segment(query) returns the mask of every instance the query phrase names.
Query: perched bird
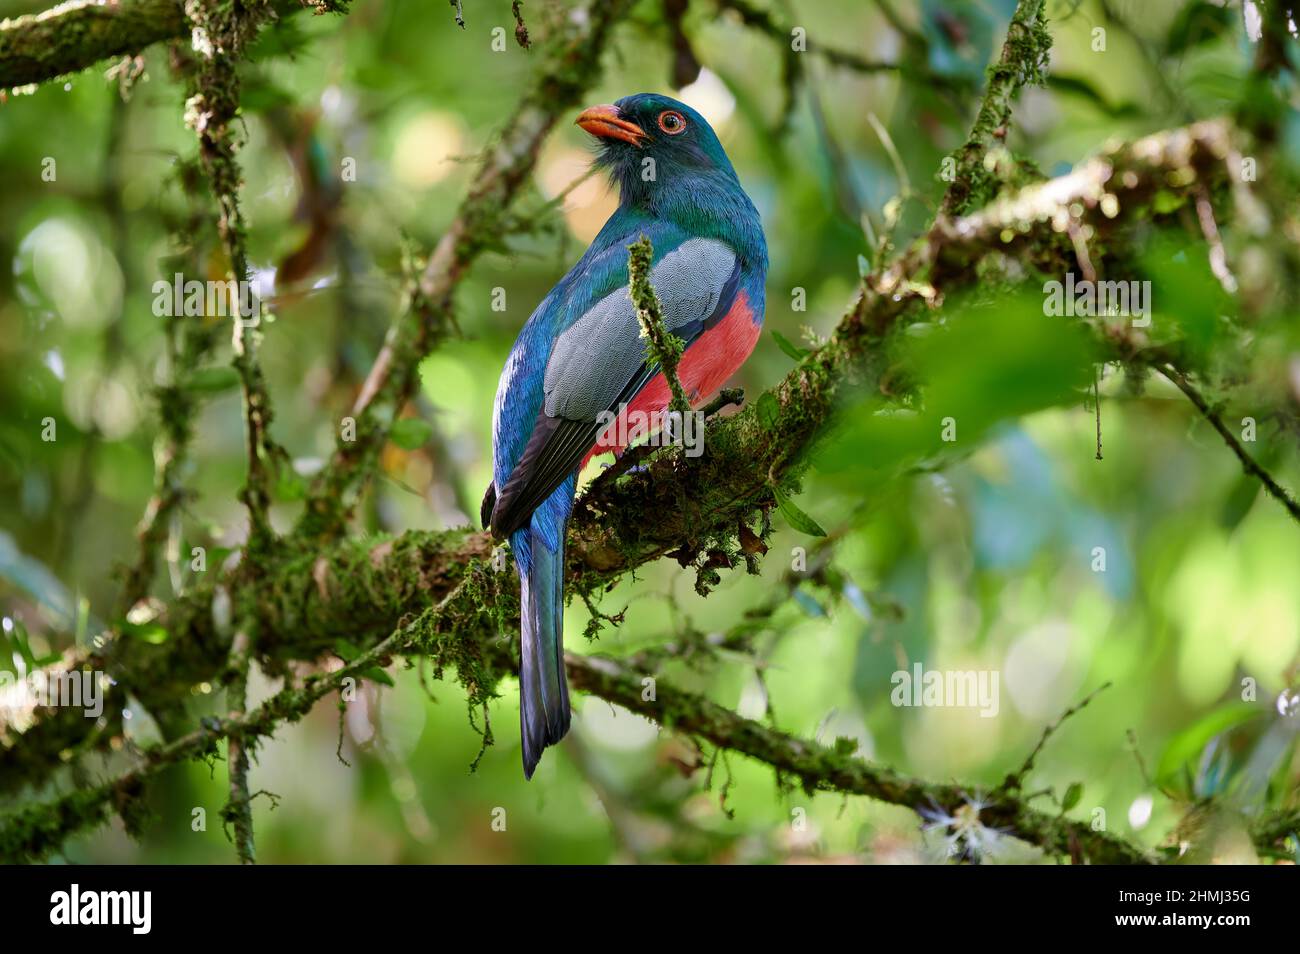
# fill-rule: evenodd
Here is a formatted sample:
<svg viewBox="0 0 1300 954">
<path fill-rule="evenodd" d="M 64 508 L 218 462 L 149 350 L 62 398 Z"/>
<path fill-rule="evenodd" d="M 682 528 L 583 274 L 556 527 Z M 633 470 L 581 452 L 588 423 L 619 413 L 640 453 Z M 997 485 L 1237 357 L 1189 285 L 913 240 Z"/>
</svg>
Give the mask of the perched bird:
<svg viewBox="0 0 1300 954">
<path fill-rule="evenodd" d="M 711 127 L 694 109 L 661 94 L 639 94 L 582 111 L 575 122 L 598 142 L 597 164 L 605 169 L 620 192 L 620 203 L 585 253 L 537 307 L 520 332 L 502 371 L 494 405 L 494 478 L 482 501 L 482 522 L 499 539 L 509 539 L 521 580 L 521 731 L 524 774 L 530 779 L 546 746 L 556 744 L 570 728 L 570 708 L 562 648 L 565 531 L 581 466 L 597 451 L 622 450 L 609 416 L 657 415 L 670 404 L 670 389 L 657 364 L 649 364 L 629 289 L 628 246 L 647 235 L 655 251 L 650 274 L 666 327 L 686 344 L 677 375 L 693 406 L 710 398 L 748 357 L 759 336 L 763 316 L 767 250 L 760 219 Z"/>
</svg>

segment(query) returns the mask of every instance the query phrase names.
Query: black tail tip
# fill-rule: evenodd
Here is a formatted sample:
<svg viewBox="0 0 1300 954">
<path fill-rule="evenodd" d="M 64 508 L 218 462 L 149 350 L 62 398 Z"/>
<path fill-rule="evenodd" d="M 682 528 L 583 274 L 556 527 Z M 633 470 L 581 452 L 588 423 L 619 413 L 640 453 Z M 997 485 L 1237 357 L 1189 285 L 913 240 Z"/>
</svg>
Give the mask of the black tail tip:
<svg viewBox="0 0 1300 954">
<path fill-rule="evenodd" d="M 522 760 L 524 776 L 526 781 L 530 781 L 541 758 L 541 752 L 531 752 L 525 747 Z"/>
<path fill-rule="evenodd" d="M 522 762 L 525 780 L 531 780 L 537 768 L 546 749 L 559 743 L 567 733 L 569 729 L 569 719 L 565 718 L 562 724 L 557 726 L 547 726 L 541 740 L 533 740 L 526 731 L 522 738 Z"/>
</svg>

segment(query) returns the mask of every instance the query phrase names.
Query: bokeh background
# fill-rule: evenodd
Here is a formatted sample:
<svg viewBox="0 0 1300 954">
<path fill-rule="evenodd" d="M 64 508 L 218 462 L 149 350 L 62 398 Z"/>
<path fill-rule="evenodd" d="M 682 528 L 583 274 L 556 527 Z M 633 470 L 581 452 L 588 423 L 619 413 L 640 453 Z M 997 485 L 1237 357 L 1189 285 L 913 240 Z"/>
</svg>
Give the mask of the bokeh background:
<svg viewBox="0 0 1300 954">
<path fill-rule="evenodd" d="M 861 754 L 927 778 L 991 787 L 1022 761 L 1047 723 L 1103 682 L 1114 684 L 1061 728 L 1039 759 L 1034 788 L 1084 786 L 1070 813 L 1151 845 L 1160 842 L 1196 799 L 1215 792 L 1246 809 L 1291 803 L 1297 718 L 1284 715 L 1300 649 L 1300 528 L 1244 475 L 1229 451 L 1168 382 L 1095 366 L 1076 341 L 1046 327 L 1034 287 L 950 303 L 950 317 L 987 321 L 978 331 L 913 354 L 933 401 L 960 408 L 961 450 L 919 455 L 901 425 L 882 426 L 867 405 L 822 452 L 797 503 L 831 534 L 823 543 L 779 518 L 759 576 L 731 572 L 706 600 L 671 560 L 648 567 L 604 597 L 601 608 L 627 617 L 589 643 L 581 600 L 567 610 L 568 647 L 618 656 L 734 629 L 755 607 L 758 654 L 669 664 L 670 679 L 804 737 L 857 739 Z M 99 69 L 0 100 L 0 665 L 18 672 L 109 618 L 150 487 L 163 323 L 152 311 L 154 281 L 171 279 L 195 205 L 177 172 L 196 149 L 164 48 L 152 48 L 127 93 Z M 944 847 L 909 812 L 861 799 L 782 790 L 764 765 L 705 753 L 598 699 L 578 697 L 573 741 L 548 754 L 531 784 L 519 772 L 516 686 L 507 679 L 490 710 L 497 741 L 483 756 L 460 686 L 396 666 L 391 687 L 368 683 L 342 723 L 329 703 L 261 748 L 252 785 L 278 795 L 254 802 L 262 862 L 941 861 Z M 513 108 L 539 53 L 516 47 L 508 2 L 467 0 L 463 32 L 445 2 L 358 0 L 347 17 L 296 15 L 263 34 L 245 70 L 243 188 L 251 257 L 274 312 L 261 354 L 277 412 L 273 432 L 305 475 L 320 463 L 398 305 L 403 238 L 430 248 L 453 216 L 478 154 Z M 661 4 L 647 0 L 616 33 L 592 104 L 646 89 L 677 94 L 710 118 L 762 215 L 772 256 L 766 325 L 800 347 L 832 330 L 886 232 L 900 245 L 923 228 L 942 192 L 940 160 L 961 143 L 1014 3 L 827 0 L 771 8 L 818 43 L 910 68 L 868 73 L 805 55 L 806 84 L 786 104 L 783 43 L 698 0 L 683 22 L 702 72 L 682 89 Z M 600 178 L 584 178 L 592 154 L 579 129 L 563 123 L 549 139 L 519 209 L 538 223 L 479 261 L 457 295 L 461 334 L 424 361 L 415 447 L 389 446 L 361 519 L 368 533 L 471 523 L 490 472 L 491 407 L 499 370 L 521 323 L 592 238 L 616 201 Z M 1056 175 L 1105 143 L 1236 110 L 1252 56 L 1239 5 L 1171 0 L 1052 1 L 1050 85 L 1023 94 L 1007 146 Z M 1242 356 L 1247 386 L 1231 395 L 1229 419 L 1260 418 L 1255 452 L 1286 486 L 1300 486 L 1288 372 L 1300 358 L 1294 300 L 1285 284 L 1261 306 L 1249 343 L 1228 328 L 1239 304 L 1218 292 L 1197 237 L 1177 228 L 1144 235 L 1141 267 L 1171 333 Z M 204 393 L 187 480 L 194 493 L 172 535 L 179 554 L 203 544 L 216 560 L 244 537 L 242 424 L 236 380 L 217 370 L 193 384 Z M 114 825 L 69 843 L 69 861 L 232 862 L 217 813 L 225 799 L 225 768 L 195 764 L 167 773 L 150 798 L 159 816 L 139 842 Z M 921 661 L 927 668 L 997 671 L 1000 712 L 891 706 L 891 674 Z M 768 334 L 735 382 L 756 397 L 793 363 Z M 1216 860 L 1254 861 L 1254 851 L 1229 818 L 1210 841 Z M 210 228 L 192 228 L 188 240 L 217 279 L 222 268 Z M 274 515 L 287 528 L 298 511 L 302 486 L 285 481 Z M 537 38 L 562 4 L 530 1 L 523 7 Z M 1300 158 L 1300 126 L 1291 110 L 1280 149 L 1288 163 Z M 1104 460 L 1097 460 L 1092 374 L 1098 373 Z M 156 581 L 163 596 L 190 576 L 185 560 Z M 806 548 L 815 580 L 789 577 L 796 547 Z M 194 711 L 217 711 L 220 694 L 194 686 Z M 34 12 L 42 3 L 0 0 L 0 16 Z M 1031 850 L 1006 842 L 995 860 L 1033 859 Z M 145 742 L 157 732 L 139 712 L 131 734 Z M 58 440 L 42 442 L 40 420 L 56 419 Z M 207 809 L 207 831 L 192 831 L 193 808 Z M 507 831 L 493 830 L 493 809 L 505 807 Z M 1093 50 L 1094 28 L 1106 29 L 1106 51 Z M 254 701 L 275 687 L 255 676 Z"/>
</svg>

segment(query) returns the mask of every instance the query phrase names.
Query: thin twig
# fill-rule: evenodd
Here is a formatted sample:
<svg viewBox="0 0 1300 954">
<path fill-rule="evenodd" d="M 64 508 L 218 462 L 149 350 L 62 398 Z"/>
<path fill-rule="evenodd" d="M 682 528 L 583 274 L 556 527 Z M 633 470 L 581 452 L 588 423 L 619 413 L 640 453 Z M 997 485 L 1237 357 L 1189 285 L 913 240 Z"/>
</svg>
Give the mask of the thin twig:
<svg viewBox="0 0 1300 954">
<path fill-rule="evenodd" d="M 671 395 L 670 409 L 684 418 L 690 411 L 690 401 L 678 377 L 677 369 L 685 347 L 684 342 L 669 331 L 665 326 L 659 302 L 650 280 L 651 265 L 654 253 L 652 244 L 647 236 L 643 235 L 628 247 L 629 294 L 635 308 L 642 335 L 646 340 L 645 346 L 647 361 L 651 366 L 657 365 L 667 381 Z"/>
<path fill-rule="evenodd" d="M 233 823 L 235 849 L 241 864 L 255 864 L 255 849 L 252 820 L 251 801 L 248 788 L 249 752 L 244 738 L 235 732 L 227 737 L 227 754 L 230 795 L 222 814 L 223 820 Z M 245 714 L 247 686 L 251 661 L 249 632 L 246 627 L 236 634 L 232 645 L 231 664 L 233 675 L 227 689 L 230 722 L 238 722 Z"/>
<path fill-rule="evenodd" d="M 1098 367 L 1094 365 L 1094 380 L 1093 397 L 1096 433 L 1096 460 L 1103 460 L 1102 443 L 1102 431 L 1099 386 L 1100 372 Z"/>
<path fill-rule="evenodd" d="M 1019 791 L 1024 779 L 1033 768 L 1036 760 L 1050 738 L 1067 720 L 1081 711 L 1099 694 L 1113 685 L 1108 681 L 1095 689 L 1074 705 L 1066 709 L 1056 721 L 1045 727 L 1037 743 L 1017 771 L 1007 776 L 999 790 L 1010 792 Z"/>
<path fill-rule="evenodd" d="M 518 44 L 522 49 L 527 49 L 531 48 L 531 42 L 529 32 L 523 17 L 522 10 L 522 0 L 512 0 L 511 8 L 515 23 L 515 37 Z"/>
<path fill-rule="evenodd" d="M 1227 444 L 1240 461 L 1245 472 L 1259 480 L 1271 496 L 1284 506 L 1293 519 L 1300 521 L 1300 503 L 1261 466 L 1251 456 L 1227 427 L 1218 413 L 1213 410 L 1205 399 L 1189 381 L 1185 375 L 1170 363 L 1155 366 L 1163 375 L 1178 387 Z"/>
<path fill-rule="evenodd" d="M 260 554 L 270 546 L 275 537 L 269 518 L 272 470 L 280 452 L 268 434 L 272 416 L 270 401 L 257 353 L 259 315 L 251 314 L 250 272 L 246 248 L 246 228 L 239 200 L 240 173 L 235 156 L 238 148 L 235 127 L 240 95 L 238 63 L 246 43 L 252 39 L 270 11 L 266 8 L 235 8 L 213 0 L 193 0 L 190 7 L 212 40 L 209 54 L 200 57 L 195 79 L 197 91 L 187 105 L 187 119 L 198 135 L 201 161 L 219 206 L 218 230 L 227 254 L 229 268 L 237 284 L 233 340 L 235 356 L 233 362 L 242 384 L 245 424 L 247 469 L 245 486 L 240 494 L 249 513 L 249 549 Z"/>
</svg>

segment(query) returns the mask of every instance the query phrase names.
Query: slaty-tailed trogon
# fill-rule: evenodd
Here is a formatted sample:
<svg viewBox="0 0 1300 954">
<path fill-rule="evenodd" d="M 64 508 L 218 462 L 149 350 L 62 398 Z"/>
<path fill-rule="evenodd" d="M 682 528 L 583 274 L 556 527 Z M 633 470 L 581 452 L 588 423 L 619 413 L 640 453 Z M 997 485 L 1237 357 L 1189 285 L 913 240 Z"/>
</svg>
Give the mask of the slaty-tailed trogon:
<svg viewBox="0 0 1300 954">
<path fill-rule="evenodd" d="M 482 521 L 500 539 L 509 539 L 521 579 L 521 726 L 524 773 L 530 779 L 545 747 L 557 743 L 569 729 L 570 709 L 562 649 L 564 540 L 579 470 L 594 452 L 616 448 L 618 428 L 605 429 L 610 415 L 659 414 L 670 402 L 669 388 L 656 363 L 647 367 L 645 347 L 628 289 L 628 246 L 645 234 L 655 248 L 650 278 L 661 305 L 665 326 L 687 344 L 677 376 L 695 406 L 712 396 L 747 358 L 760 334 L 768 254 L 759 216 L 711 127 L 694 109 L 664 95 L 639 94 L 581 112 L 576 123 L 599 141 L 598 161 L 619 189 L 620 203 L 583 256 L 540 303 L 520 332 L 502 371 L 494 407 L 494 478 L 483 500 Z"/>
</svg>

